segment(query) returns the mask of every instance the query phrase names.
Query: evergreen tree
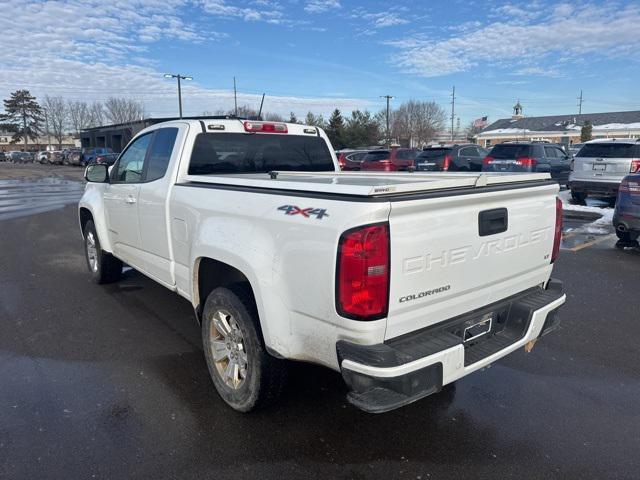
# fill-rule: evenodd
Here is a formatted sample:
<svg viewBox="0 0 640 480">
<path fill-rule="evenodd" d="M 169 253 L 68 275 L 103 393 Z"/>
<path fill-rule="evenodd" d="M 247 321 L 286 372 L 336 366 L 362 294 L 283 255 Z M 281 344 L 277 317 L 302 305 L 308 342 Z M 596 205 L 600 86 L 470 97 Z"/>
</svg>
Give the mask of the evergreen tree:
<svg viewBox="0 0 640 480">
<path fill-rule="evenodd" d="M 338 150 L 345 146 L 344 141 L 344 121 L 341 113 L 339 109 L 335 109 L 332 114 L 329 120 L 325 131 L 334 149 Z"/>
<path fill-rule="evenodd" d="M 324 129 L 326 125 L 324 119 L 322 115 L 314 115 L 310 110 L 306 115 L 304 124 L 312 126 L 316 126 Z"/>
<path fill-rule="evenodd" d="M 289 117 L 288 123 L 298 123 L 298 120 L 294 112 L 290 112 L 290 119 Z"/>
<path fill-rule="evenodd" d="M 377 120 L 367 111 L 355 110 L 346 122 L 343 139 L 346 146 L 355 148 L 360 147 L 364 147 L 374 145 L 379 143 L 381 136 L 380 126 Z"/>
<path fill-rule="evenodd" d="M 28 139 L 36 140 L 39 128 L 43 121 L 42 110 L 35 98 L 28 90 L 18 90 L 10 94 L 10 98 L 4 100 L 4 107 L 5 113 L 1 116 L 0 121 L 4 127 L 13 133 L 11 143 L 24 142 L 24 150 L 27 151 Z"/>
<path fill-rule="evenodd" d="M 585 120 L 583 125 L 581 129 L 581 142 L 586 142 L 592 139 L 592 125 L 590 121 L 589 120 Z"/>
</svg>

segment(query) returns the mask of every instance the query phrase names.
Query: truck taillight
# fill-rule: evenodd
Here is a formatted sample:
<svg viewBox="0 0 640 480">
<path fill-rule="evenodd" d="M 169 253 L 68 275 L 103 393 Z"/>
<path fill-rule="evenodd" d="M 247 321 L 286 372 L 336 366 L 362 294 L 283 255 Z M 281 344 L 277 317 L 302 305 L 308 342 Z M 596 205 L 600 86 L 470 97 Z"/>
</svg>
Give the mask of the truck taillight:
<svg viewBox="0 0 640 480">
<path fill-rule="evenodd" d="M 449 155 L 445 155 L 443 165 L 443 171 L 447 171 L 452 161 L 452 157 Z"/>
<path fill-rule="evenodd" d="M 563 211 L 562 202 L 560 198 L 556 198 L 556 215 L 554 235 L 554 241 L 552 253 L 551 258 L 551 263 L 555 262 L 558 256 L 560 248 L 562 233 L 562 217 Z"/>
<path fill-rule="evenodd" d="M 345 317 L 360 320 L 373 320 L 382 318 L 387 315 L 389 294 L 389 263 L 390 259 L 389 244 L 389 223 L 382 223 L 351 229 L 342 234 L 338 247 L 336 282 L 336 305 L 338 313 Z"/>
<path fill-rule="evenodd" d="M 490 156 L 486 156 L 483 160 L 483 165 L 489 165 L 493 162 L 494 158 Z"/>
<path fill-rule="evenodd" d="M 521 166 L 528 167 L 533 167 L 535 166 L 537 162 L 535 159 L 528 157 L 523 157 L 516 159 L 516 164 Z"/>
<path fill-rule="evenodd" d="M 284 123 L 257 122 L 253 121 L 244 121 L 244 127 L 245 131 L 250 132 L 278 133 L 288 133 L 288 126 Z"/>
<path fill-rule="evenodd" d="M 632 159 L 631 162 L 630 173 L 636 173 L 640 171 L 640 159 Z"/>
</svg>

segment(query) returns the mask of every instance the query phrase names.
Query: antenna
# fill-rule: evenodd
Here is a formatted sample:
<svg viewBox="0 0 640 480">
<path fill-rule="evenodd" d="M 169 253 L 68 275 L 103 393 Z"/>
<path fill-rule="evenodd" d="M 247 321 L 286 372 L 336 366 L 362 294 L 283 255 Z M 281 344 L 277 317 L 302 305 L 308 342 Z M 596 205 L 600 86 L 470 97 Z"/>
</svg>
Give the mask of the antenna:
<svg viewBox="0 0 640 480">
<path fill-rule="evenodd" d="M 265 93 L 263 93 L 258 114 L 258 120 L 260 120 L 262 119 L 261 114 L 263 106 L 265 95 Z"/>
</svg>

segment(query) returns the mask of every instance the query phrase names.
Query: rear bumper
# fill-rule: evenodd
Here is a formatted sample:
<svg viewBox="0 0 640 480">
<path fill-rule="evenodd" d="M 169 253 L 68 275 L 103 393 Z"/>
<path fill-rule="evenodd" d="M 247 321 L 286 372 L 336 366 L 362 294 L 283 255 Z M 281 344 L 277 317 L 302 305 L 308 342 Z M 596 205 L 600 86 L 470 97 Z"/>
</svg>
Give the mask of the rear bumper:
<svg viewBox="0 0 640 480">
<path fill-rule="evenodd" d="M 581 193 L 585 193 L 594 195 L 613 196 L 617 196 L 620 182 L 596 182 L 590 181 L 570 180 L 569 184 L 569 188 L 573 191 Z"/>
<path fill-rule="evenodd" d="M 566 300 L 561 281 L 550 280 L 546 290 L 534 288 L 483 308 L 441 323 L 437 325 L 390 340 L 382 344 L 365 346 L 343 341 L 337 342 L 337 351 L 342 375 L 350 390 L 348 400 L 357 407 L 370 413 L 380 413 L 398 408 L 441 390 L 443 386 L 486 366 L 556 328 L 559 324 L 558 309 Z M 463 343 L 464 329 L 488 316 L 492 318 L 490 330 Z"/>
</svg>

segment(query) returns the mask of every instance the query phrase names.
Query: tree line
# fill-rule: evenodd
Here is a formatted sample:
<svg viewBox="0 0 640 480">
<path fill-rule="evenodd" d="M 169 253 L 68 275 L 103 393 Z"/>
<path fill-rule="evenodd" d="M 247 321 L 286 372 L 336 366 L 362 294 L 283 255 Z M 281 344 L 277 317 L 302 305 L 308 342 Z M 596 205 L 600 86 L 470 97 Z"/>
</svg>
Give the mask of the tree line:
<svg viewBox="0 0 640 480">
<path fill-rule="evenodd" d="M 0 127 L 12 134 L 11 143 L 23 142 L 26 151 L 29 139 L 35 141 L 38 136 L 49 136 L 61 147 L 65 136 L 72 135 L 79 136 L 82 129 L 101 126 L 107 124 L 126 123 L 142 119 L 145 114 L 144 106 L 141 102 L 126 98 L 110 97 L 104 102 L 97 101 L 91 102 L 72 100 L 66 100 L 62 97 L 45 95 L 40 103 L 28 90 L 17 90 L 4 100 L 4 113 L 0 115 Z"/>
<path fill-rule="evenodd" d="M 447 114 L 438 104 L 432 101 L 409 100 L 390 110 L 387 129 L 387 113 L 385 109 L 373 114 L 367 110 L 354 110 L 348 115 L 343 114 L 339 109 L 335 109 L 328 119 L 309 111 L 302 120 L 292 111 L 288 119 L 277 113 L 264 113 L 259 116 L 264 120 L 283 121 L 318 126 L 326 132 L 334 148 L 353 148 L 395 144 L 420 147 L 428 144 L 434 140 L 437 133 L 445 130 Z M 12 133 L 12 143 L 24 142 L 25 150 L 29 139 L 34 140 L 39 136 L 48 135 L 61 147 L 64 137 L 70 134 L 78 136 L 83 129 L 110 124 L 126 123 L 143 119 L 145 112 L 142 102 L 125 98 L 111 97 L 103 102 L 89 102 L 65 99 L 59 96 L 45 95 L 40 103 L 28 90 L 18 90 L 4 100 L 4 114 L 0 114 L 0 126 Z M 238 106 L 237 116 L 241 118 L 257 118 L 259 112 L 247 106 Z M 236 115 L 236 109 L 202 113 L 202 115 Z"/>
<path fill-rule="evenodd" d="M 261 119 L 271 121 L 286 121 L 290 123 L 300 123 L 320 127 L 325 131 L 335 149 L 365 147 L 389 144 L 399 144 L 405 146 L 422 146 L 428 144 L 434 140 L 437 133 L 445 129 L 447 114 L 437 103 L 429 101 L 410 100 L 389 111 L 389 131 L 387 135 L 387 126 L 386 109 L 374 114 L 366 110 L 354 110 L 348 115 L 344 115 L 339 109 L 335 109 L 328 119 L 309 111 L 303 119 L 299 119 L 294 112 L 291 112 L 288 119 L 276 113 L 264 113 L 260 115 Z M 247 118 L 258 118 L 259 111 L 245 105 L 238 107 L 237 116 Z M 235 110 L 221 110 L 213 112 L 205 111 L 202 115 L 235 115 Z"/>
</svg>

